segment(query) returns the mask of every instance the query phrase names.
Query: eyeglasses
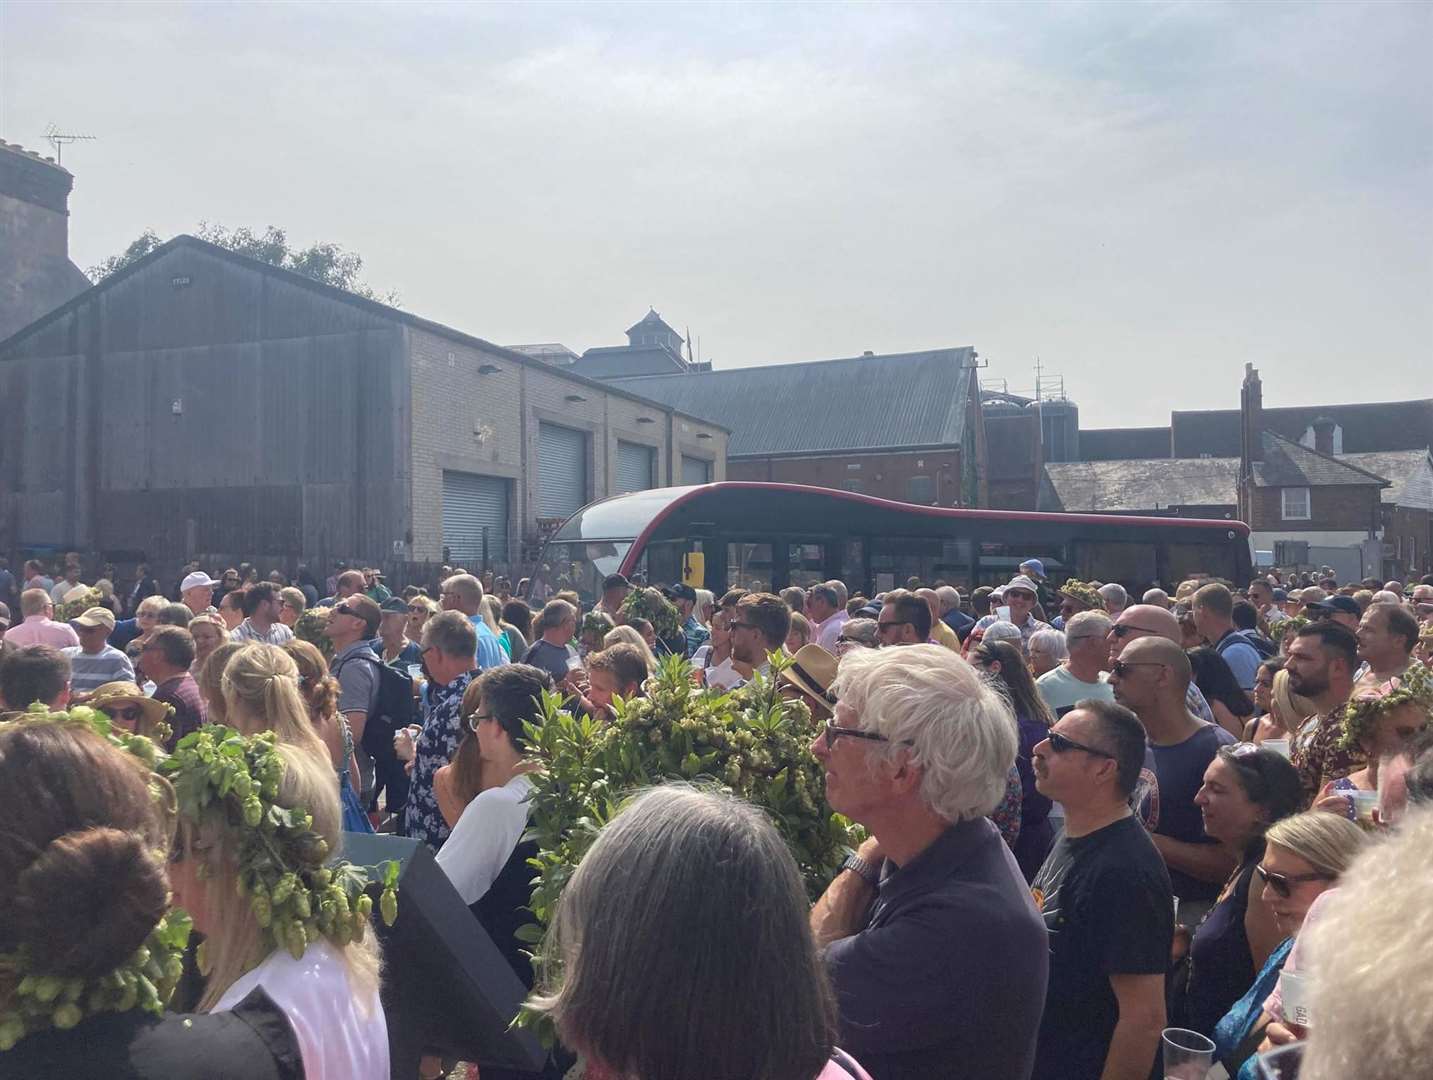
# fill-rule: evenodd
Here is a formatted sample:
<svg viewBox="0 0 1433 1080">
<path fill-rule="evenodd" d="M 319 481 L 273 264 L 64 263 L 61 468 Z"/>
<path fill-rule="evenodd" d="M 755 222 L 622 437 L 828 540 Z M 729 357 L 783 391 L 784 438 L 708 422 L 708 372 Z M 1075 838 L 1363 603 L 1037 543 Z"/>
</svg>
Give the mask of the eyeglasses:
<svg viewBox="0 0 1433 1080">
<path fill-rule="evenodd" d="M 1295 875 L 1286 875 L 1268 871 L 1263 865 L 1256 865 L 1256 871 L 1264 883 L 1268 885 L 1279 896 L 1286 899 L 1291 896 L 1294 885 L 1304 882 L 1322 880 L 1335 880 L 1334 875 L 1319 872 Z"/>
<path fill-rule="evenodd" d="M 1117 624 L 1112 627 L 1110 633 L 1118 640 L 1122 639 L 1131 633 L 1136 632 L 1151 634 L 1157 634 L 1160 632 L 1145 628 L 1136 626 L 1132 624 Z"/>
<path fill-rule="evenodd" d="M 875 742 L 890 742 L 887 737 L 878 733 L 851 728 L 842 727 L 829 723 L 824 726 L 822 733 L 826 749 L 831 751 L 839 738 L 847 737 Z"/>
<path fill-rule="evenodd" d="M 481 721 L 494 719 L 493 714 L 485 713 L 472 713 L 468 718 L 468 726 L 475 734 Z"/>
<path fill-rule="evenodd" d="M 1129 661 L 1117 660 L 1110 669 L 1110 674 L 1121 677 L 1126 677 L 1129 673 L 1129 669 L 1140 666 L 1151 666 L 1168 667 L 1164 662 L 1148 661 L 1143 662 L 1137 661 Z"/>
<path fill-rule="evenodd" d="M 915 625 L 909 620 L 886 620 L 877 622 L 878 632 L 883 633 L 892 627 L 907 625 Z"/>
<path fill-rule="evenodd" d="M 1058 754 L 1062 754 L 1074 750 L 1083 752 L 1096 756 L 1113 760 L 1116 756 L 1109 752 L 1074 741 L 1056 731 L 1050 730 L 1045 734 L 1052 750 Z"/>
</svg>

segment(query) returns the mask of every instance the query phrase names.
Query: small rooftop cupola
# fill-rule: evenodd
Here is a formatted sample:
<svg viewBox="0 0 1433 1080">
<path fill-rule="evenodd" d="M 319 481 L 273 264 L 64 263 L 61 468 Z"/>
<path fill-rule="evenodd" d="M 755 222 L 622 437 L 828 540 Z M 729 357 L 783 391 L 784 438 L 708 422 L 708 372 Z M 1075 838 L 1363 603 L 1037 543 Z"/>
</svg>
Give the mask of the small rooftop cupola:
<svg viewBox="0 0 1433 1080">
<path fill-rule="evenodd" d="M 645 317 L 626 331 L 631 346 L 658 346 L 666 349 L 679 359 L 683 359 L 683 338 L 671 327 L 666 323 L 654 309 L 650 309 Z"/>
<path fill-rule="evenodd" d="M 1325 415 L 1321 415 L 1312 421 L 1312 427 L 1314 438 L 1314 449 L 1320 453 L 1331 455 L 1335 454 L 1335 432 L 1338 425 L 1334 419 Z"/>
</svg>

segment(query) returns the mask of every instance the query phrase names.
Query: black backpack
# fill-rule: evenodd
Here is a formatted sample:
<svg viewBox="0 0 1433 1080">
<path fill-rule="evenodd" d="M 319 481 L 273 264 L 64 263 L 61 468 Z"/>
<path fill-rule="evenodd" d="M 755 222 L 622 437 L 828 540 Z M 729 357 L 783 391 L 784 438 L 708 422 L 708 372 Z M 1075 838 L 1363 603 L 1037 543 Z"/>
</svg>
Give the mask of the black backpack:
<svg viewBox="0 0 1433 1080">
<path fill-rule="evenodd" d="M 404 672 L 383 663 L 375 656 L 360 654 L 352 659 L 374 663 L 378 672 L 378 686 L 374 704 L 367 717 L 361 741 L 364 750 L 377 762 L 386 761 L 395 755 L 393 740 L 397 731 L 413 723 L 415 714 L 412 679 Z"/>
</svg>

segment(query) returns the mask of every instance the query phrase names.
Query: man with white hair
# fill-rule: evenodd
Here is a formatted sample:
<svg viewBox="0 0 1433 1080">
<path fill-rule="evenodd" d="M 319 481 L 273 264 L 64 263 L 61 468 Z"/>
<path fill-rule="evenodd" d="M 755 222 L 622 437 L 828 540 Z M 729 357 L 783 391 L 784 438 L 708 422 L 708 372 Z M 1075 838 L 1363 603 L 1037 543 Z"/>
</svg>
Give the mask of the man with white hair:
<svg viewBox="0 0 1433 1080">
<path fill-rule="evenodd" d="M 962 610 L 962 598 L 959 590 L 952 586 L 945 585 L 936 587 L 935 591 L 940 601 L 941 612 L 940 617 L 963 643 L 976 621 Z"/>
<path fill-rule="evenodd" d="M 1128 606 L 1129 600 L 1128 594 L 1124 587 L 1117 583 L 1108 583 L 1099 587 L 1098 592 L 1104 602 L 1105 611 L 1111 618 L 1115 618 Z"/>
<path fill-rule="evenodd" d="M 1106 640 L 1112 625 L 1109 617 L 1104 611 L 1088 610 L 1073 614 L 1067 622 L 1065 632 L 1066 659 L 1062 665 L 1040 676 L 1036 681 L 1037 691 L 1056 717 L 1062 716 L 1082 700 L 1114 701 L 1113 690 L 1108 684 L 1105 669 L 1108 652 Z"/>
<path fill-rule="evenodd" d="M 1168 610 L 1171 606 L 1171 601 L 1166 591 L 1160 588 L 1151 588 L 1144 593 L 1141 601 L 1143 605 L 1159 607 Z"/>
<path fill-rule="evenodd" d="M 1022 1080 L 1030 1076 L 1049 968 L 1046 931 L 1014 858 L 986 816 L 1000 803 L 1017 750 L 1016 729 L 1004 700 L 964 660 L 940 646 L 916 644 L 900 649 L 855 650 L 844 655 L 834 684 L 835 716 L 811 745 L 825 769 L 826 797 L 832 808 L 865 826 L 871 835 L 812 909 L 811 924 L 838 998 L 840 1042 L 878 1080 L 920 1080 L 956 1076 Z"/>
</svg>

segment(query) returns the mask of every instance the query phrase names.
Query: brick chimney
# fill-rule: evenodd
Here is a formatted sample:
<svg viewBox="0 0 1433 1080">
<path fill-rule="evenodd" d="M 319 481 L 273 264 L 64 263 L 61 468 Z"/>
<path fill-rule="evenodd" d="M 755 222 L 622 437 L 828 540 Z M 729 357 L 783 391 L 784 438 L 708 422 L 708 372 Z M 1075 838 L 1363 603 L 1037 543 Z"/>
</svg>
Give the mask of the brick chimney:
<svg viewBox="0 0 1433 1080">
<path fill-rule="evenodd" d="M 1263 460 L 1262 442 L 1263 426 L 1262 415 L 1262 385 L 1257 371 L 1251 363 L 1246 363 L 1245 375 L 1241 390 L 1241 443 L 1238 498 L 1240 518 L 1250 524 L 1253 486 L 1253 464 Z"/>
<path fill-rule="evenodd" d="M 1335 420 L 1327 416 L 1320 416 L 1313 421 L 1312 425 L 1314 436 L 1314 448 L 1317 452 L 1329 455 L 1334 455 L 1334 435 L 1336 424 Z"/>
<path fill-rule="evenodd" d="M 0 141 L 0 340 L 59 306 L 90 285 L 81 271 L 68 258 L 68 198 L 73 185 L 73 176 L 53 161 L 17 145 Z"/>
</svg>

